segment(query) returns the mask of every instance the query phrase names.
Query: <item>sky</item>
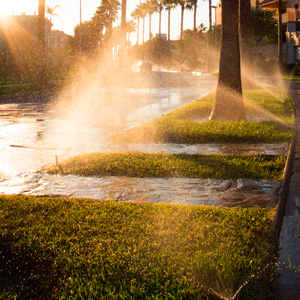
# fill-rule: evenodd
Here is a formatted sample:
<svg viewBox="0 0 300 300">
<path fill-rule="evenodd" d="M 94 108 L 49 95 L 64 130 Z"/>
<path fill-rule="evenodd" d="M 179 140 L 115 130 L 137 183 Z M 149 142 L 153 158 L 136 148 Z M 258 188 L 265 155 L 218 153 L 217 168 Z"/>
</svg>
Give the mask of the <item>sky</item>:
<svg viewBox="0 0 300 300">
<path fill-rule="evenodd" d="M 57 4 L 61 7 L 56 9 L 56 13 L 60 16 L 52 18 L 53 29 L 61 30 L 68 34 L 73 35 L 75 26 L 80 23 L 80 0 L 46 0 L 46 6 L 52 7 Z M 38 11 L 38 0 L 10 0 L 6 1 L 2 0 L 0 3 L 0 15 L 9 15 L 13 14 L 18 15 L 22 13 L 33 14 Z M 102 0 L 81 0 L 82 6 L 82 21 L 90 20 L 93 16 L 97 8 L 100 4 Z M 180 33 L 180 9 L 179 7 L 171 12 L 171 39 L 177 39 Z M 208 28 L 208 0 L 198 0 L 197 24 L 204 23 Z M 184 20 L 184 29 L 193 28 L 193 11 L 186 11 Z M 127 20 L 131 20 L 130 14 L 140 2 L 140 0 L 127 0 Z M 158 15 L 157 13 L 152 16 L 152 34 L 158 33 Z M 164 10 L 162 17 L 162 33 L 167 33 L 167 12 Z M 147 17 L 145 20 L 145 40 L 149 39 L 149 22 Z M 136 34 L 133 33 L 131 39 L 133 43 L 136 38 Z M 212 5 L 216 5 L 219 0 L 212 0 Z M 212 9 L 213 17 L 212 21 L 214 24 L 214 9 Z"/>
</svg>

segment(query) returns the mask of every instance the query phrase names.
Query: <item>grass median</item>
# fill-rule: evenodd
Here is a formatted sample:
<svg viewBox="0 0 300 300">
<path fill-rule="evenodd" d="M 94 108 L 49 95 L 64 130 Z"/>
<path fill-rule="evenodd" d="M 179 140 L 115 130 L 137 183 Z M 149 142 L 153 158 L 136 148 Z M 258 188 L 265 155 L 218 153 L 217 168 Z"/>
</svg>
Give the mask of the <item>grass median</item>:
<svg viewBox="0 0 300 300">
<path fill-rule="evenodd" d="M 93 176 L 97 177 L 108 176 L 149 177 L 154 177 L 158 178 L 165 177 L 190 178 L 234 179 L 242 178 L 261 179 L 282 179 L 286 158 L 285 156 L 251 155 L 195 155 L 152 153 L 130 152 L 125 153 L 96 153 L 84 154 L 73 157 L 64 161 L 59 165 L 48 169 L 48 172 L 54 174 L 73 174 L 83 176 Z"/>
<path fill-rule="evenodd" d="M 201 143 L 273 143 L 287 141 L 291 140 L 293 132 L 294 121 L 293 117 L 294 107 L 291 99 L 280 93 L 271 94 L 266 92 L 256 91 L 249 91 L 244 94 L 246 111 L 250 121 L 234 122 L 217 122 L 208 120 L 212 107 L 214 97 L 213 93 L 197 101 L 195 101 L 162 117 L 146 123 L 140 126 L 115 135 L 111 138 L 113 143 L 141 143 L 145 142 L 194 144 Z"/>
</svg>

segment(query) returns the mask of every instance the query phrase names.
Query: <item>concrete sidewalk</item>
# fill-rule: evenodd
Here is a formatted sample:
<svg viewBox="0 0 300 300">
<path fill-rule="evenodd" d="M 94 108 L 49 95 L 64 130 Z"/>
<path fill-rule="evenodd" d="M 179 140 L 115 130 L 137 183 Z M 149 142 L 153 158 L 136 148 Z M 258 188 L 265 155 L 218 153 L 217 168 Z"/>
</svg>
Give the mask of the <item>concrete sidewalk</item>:
<svg viewBox="0 0 300 300">
<path fill-rule="evenodd" d="M 277 274 L 279 275 L 275 282 L 275 294 L 277 300 L 300 300 L 300 97 L 299 92 L 300 88 L 300 84 L 289 81 L 285 81 L 287 93 L 292 97 L 295 104 L 296 114 L 296 130 L 295 135 L 296 141 L 294 155 L 293 159 L 287 196 L 279 239 L 277 258 L 275 269 Z"/>
</svg>

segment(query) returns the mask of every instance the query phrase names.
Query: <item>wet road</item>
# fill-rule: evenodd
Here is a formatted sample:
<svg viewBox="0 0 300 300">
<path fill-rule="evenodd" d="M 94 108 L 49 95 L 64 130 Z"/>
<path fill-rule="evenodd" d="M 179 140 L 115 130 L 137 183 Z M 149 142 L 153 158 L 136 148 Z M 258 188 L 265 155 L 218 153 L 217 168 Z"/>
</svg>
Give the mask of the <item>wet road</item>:
<svg viewBox="0 0 300 300">
<path fill-rule="evenodd" d="M 202 87 L 193 87 L 149 88 L 117 90 L 109 89 L 105 90 L 101 89 L 78 90 L 69 94 L 63 93 L 48 104 L 26 100 L 27 103 L 15 103 L 11 99 L 4 104 L 0 105 L 0 149 L 1 153 L 0 164 L 0 173 L 2 178 L 10 178 L 26 172 L 33 172 L 56 162 L 55 157 L 62 159 L 78 153 L 98 151 L 109 151 L 113 145 L 106 144 L 106 139 L 112 134 L 141 124 L 169 112 L 190 102 L 202 97 L 215 87 L 215 80 L 212 76 L 199 79 Z"/>
</svg>

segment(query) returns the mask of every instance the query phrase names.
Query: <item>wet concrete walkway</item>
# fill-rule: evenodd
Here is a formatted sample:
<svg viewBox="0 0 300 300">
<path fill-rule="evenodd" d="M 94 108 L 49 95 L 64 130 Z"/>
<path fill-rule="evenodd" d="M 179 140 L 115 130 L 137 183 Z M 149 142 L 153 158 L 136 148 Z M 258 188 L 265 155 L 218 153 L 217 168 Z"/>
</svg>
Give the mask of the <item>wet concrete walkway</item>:
<svg viewBox="0 0 300 300">
<path fill-rule="evenodd" d="M 293 82 L 289 82 L 287 88 L 289 94 L 294 101 L 296 109 L 296 144 L 292 172 L 287 195 L 283 220 L 279 239 L 279 243 L 276 266 L 275 270 L 278 276 L 275 282 L 275 294 L 277 300 L 300 300 L 300 94 L 299 96 L 300 84 Z"/>
</svg>

